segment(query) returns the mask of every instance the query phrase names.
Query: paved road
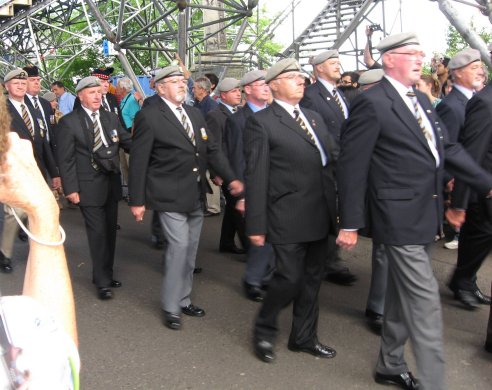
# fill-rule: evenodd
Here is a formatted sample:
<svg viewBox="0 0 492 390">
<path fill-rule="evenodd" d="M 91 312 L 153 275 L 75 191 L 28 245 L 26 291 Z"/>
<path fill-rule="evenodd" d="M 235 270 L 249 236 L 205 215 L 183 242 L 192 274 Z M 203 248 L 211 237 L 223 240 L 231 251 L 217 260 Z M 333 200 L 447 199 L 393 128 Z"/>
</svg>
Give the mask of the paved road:
<svg viewBox="0 0 492 390">
<path fill-rule="evenodd" d="M 198 259 L 205 272 L 195 277 L 193 302 L 206 309 L 207 315 L 202 318 L 185 317 L 182 331 L 171 331 L 162 325 L 159 302 L 161 278 L 161 254 L 149 245 L 149 215 L 141 225 L 134 222 L 125 203 L 120 203 L 120 230 L 118 235 L 115 277 L 123 282 L 123 287 L 115 291 L 115 299 L 103 302 L 96 299 L 95 290 L 90 282 L 91 266 L 83 223 L 79 210 L 62 210 L 62 223 L 67 232 L 66 247 L 74 286 L 82 363 L 81 381 L 83 389 L 95 390 L 104 389 L 310 389 L 384 389 L 372 381 L 372 375 L 378 352 L 379 338 L 366 328 L 363 317 L 370 274 L 370 242 L 364 239 L 352 253 L 343 253 L 351 269 L 359 276 L 359 281 L 350 288 L 324 283 L 320 293 L 319 339 L 337 350 L 338 357 L 328 360 L 318 359 L 306 354 L 289 352 L 286 347 L 291 318 L 290 309 L 284 311 L 280 319 L 281 331 L 277 345 L 277 361 L 273 364 L 265 364 L 254 357 L 251 346 L 252 320 L 259 305 L 243 298 L 240 283 L 244 267 L 241 256 L 221 254 L 217 250 L 221 217 L 206 218 L 204 226 Z M 441 287 L 444 320 L 448 389 L 490 389 L 492 380 L 492 358 L 482 350 L 489 310 L 485 307 L 475 312 L 464 311 L 453 300 L 445 284 L 455 262 L 456 252 L 443 249 L 440 241 L 434 250 L 433 266 Z M 4 295 L 20 293 L 28 245 L 19 242 L 16 246 L 14 274 L 0 276 L 0 286 Z M 489 258 L 479 276 L 479 286 L 489 293 L 492 277 L 492 265 Z M 409 346 L 407 353 L 410 366 L 415 367 Z"/>
</svg>

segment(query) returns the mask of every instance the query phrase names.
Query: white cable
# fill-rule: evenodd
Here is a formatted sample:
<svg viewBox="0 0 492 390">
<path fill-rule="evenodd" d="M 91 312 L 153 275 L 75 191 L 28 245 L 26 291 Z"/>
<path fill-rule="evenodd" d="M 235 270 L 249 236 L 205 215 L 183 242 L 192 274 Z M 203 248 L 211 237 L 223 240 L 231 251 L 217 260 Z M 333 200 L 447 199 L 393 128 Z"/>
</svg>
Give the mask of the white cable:
<svg viewBox="0 0 492 390">
<path fill-rule="evenodd" d="M 22 222 L 13 208 L 9 206 L 10 209 L 14 217 L 21 228 L 27 235 L 29 238 L 39 244 L 47 246 L 57 246 L 61 245 L 65 242 L 66 236 L 66 234 L 64 230 L 60 224 L 59 226 L 59 230 L 61 235 L 61 239 L 59 241 L 55 242 L 51 242 L 43 241 L 35 237 L 27 228 Z"/>
</svg>

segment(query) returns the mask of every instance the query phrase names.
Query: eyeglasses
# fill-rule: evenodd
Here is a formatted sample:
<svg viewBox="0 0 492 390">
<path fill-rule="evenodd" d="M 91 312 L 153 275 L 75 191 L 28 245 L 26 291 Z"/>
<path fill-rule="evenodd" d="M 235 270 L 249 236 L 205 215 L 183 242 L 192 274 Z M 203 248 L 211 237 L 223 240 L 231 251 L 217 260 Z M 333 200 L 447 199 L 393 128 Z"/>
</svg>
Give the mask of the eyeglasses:
<svg viewBox="0 0 492 390">
<path fill-rule="evenodd" d="M 422 58 L 422 59 L 426 57 L 426 56 L 425 52 L 421 51 L 400 52 L 395 52 L 393 51 L 388 53 L 393 54 L 397 54 L 409 56 L 409 58 L 413 59 Z"/>
<path fill-rule="evenodd" d="M 349 80 L 343 80 L 342 78 L 341 83 L 343 85 L 350 85 L 353 83 Z"/>
<path fill-rule="evenodd" d="M 300 73 L 289 73 L 287 76 L 283 77 L 276 77 L 275 80 L 285 79 L 290 80 L 300 79 L 304 80 L 306 78 Z"/>
<path fill-rule="evenodd" d="M 181 80 L 175 80 L 163 81 L 159 83 L 162 84 L 170 84 L 174 85 L 183 84 L 187 84 L 188 80 L 187 79 L 183 79 Z"/>
</svg>

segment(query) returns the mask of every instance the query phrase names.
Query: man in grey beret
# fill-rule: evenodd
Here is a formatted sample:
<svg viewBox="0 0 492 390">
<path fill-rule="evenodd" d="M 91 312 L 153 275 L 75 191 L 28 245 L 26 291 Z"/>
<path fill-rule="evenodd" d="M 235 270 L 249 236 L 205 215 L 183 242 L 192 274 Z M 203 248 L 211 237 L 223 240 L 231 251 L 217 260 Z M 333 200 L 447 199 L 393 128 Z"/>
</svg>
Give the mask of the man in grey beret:
<svg viewBox="0 0 492 390">
<path fill-rule="evenodd" d="M 288 58 L 278 62 L 268 70 L 265 80 L 270 86 L 274 99 L 271 105 L 248 118 L 244 132 L 244 148 L 246 160 L 245 181 L 246 194 L 245 201 L 246 230 L 252 246 L 261 247 L 267 242 L 272 245 L 275 255 L 275 270 L 255 322 L 254 333 L 254 349 L 258 358 L 268 363 L 275 360 L 274 346 L 278 332 L 278 316 L 281 310 L 293 302 L 293 318 L 288 347 L 292 351 L 309 353 L 317 357 L 332 358 L 337 354 L 335 350 L 319 342 L 317 337 L 318 305 L 318 294 L 322 279 L 328 232 L 335 231 L 336 217 L 335 202 L 336 198 L 333 171 L 333 141 L 321 116 L 315 112 L 298 106 L 304 92 L 305 78 L 296 59 Z"/>
<path fill-rule="evenodd" d="M 199 109 L 184 105 L 187 82 L 180 67 L 170 66 L 159 71 L 155 77 L 155 89 L 161 100 L 143 108 L 136 114 L 129 168 L 129 178 L 130 208 L 137 222 L 142 222 L 146 209 L 151 209 L 158 212 L 167 243 L 165 254 L 165 269 L 162 287 L 161 302 L 164 318 L 164 326 L 174 330 L 181 329 L 181 314 L 196 317 L 205 316 L 205 311 L 191 302 L 193 275 L 203 219 L 205 194 L 211 191 L 206 178 L 206 171 L 209 166 L 222 177 L 234 196 L 242 193 L 243 185 L 238 181 L 230 168 L 226 158 L 209 130 Z"/>
<path fill-rule="evenodd" d="M 350 116 L 344 126 L 340 141 L 341 147 L 337 168 L 340 217 L 340 231 L 337 241 L 344 249 L 351 249 L 356 245 L 359 229 L 370 228 L 374 243 L 383 245 L 388 261 L 388 276 L 380 350 L 375 377 L 377 383 L 397 385 L 405 389 L 446 390 L 442 341 L 443 331 L 439 287 L 432 270 L 430 248 L 442 220 L 443 210 L 442 187 L 444 167 L 473 187 L 482 198 L 491 194 L 492 176 L 479 167 L 458 143 L 448 142 L 447 132 L 426 96 L 413 88 L 420 78 L 425 55 L 414 33 L 400 33 L 383 39 L 379 44 L 385 76 L 380 83 L 357 97 L 352 104 Z M 407 339 L 411 339 L 419 378 L 418 383 L 410 372 L 404 357 L 404 349 Z M 451 224 L 459 226 L 462 219 L 449 217 Z"/>
<path fill-rule="evenodd" d="M 246 103 L 243 108 L 231 116 L 227 118 L 225 136 L 226 151 L 231 167 L 241 181 L 244 181 L 244 174 L 246 163 L 244 153 L 243 138 L 246 122 L 249 117 L 267 107 L 267 103 L 271 96 L 270 89 L 265 80 L 266 70 L 254 70 L 245 74 L 240 82 L 246 97 Z M 243 283 L 243 288 L 247 298 L 254 301 L 262 301 L 264 294 L 262 287 L 267 284 L 267 275 L 269 271 L 273 266 L 273 250 L 270 244 L 266 243 L 263 247 L 251 246 L 248 247 L 246 267 Z M 244 213 L 244 197 L 235 201 L 236 210 Z M 244 220 L 241 215 L 237 215 L 237 222 L 241 225 L 244 232 Z"/>
<path fill-rule="evenodd" d="M 226 77 L 217 84 L 216 92 L 220 98 L 220 103 L 216 108 L 208 112 L 206 119 L 207 126 L 213 134 L 214 138 L 224 152 L 226 149 L 225 143 L 226 121 L 231 115 L 239 110 L 241 101 L 241 89 L 240 81 L 234 78 Z M 235 209 L 235 199 L 230 195 L 226 185 L 222 185 L 220 175 L 211 170 L 210 175 L 215 184 L 222 186 L 222 191 L 226 199 L 225 209 L 222 221 L 219 248 L 220 252 L 226 252 L 236 254 L 245 254 L 248 245 L 248 241 L 244 233 L 242 219 Z M 236 233 L 243 248 L 236 247 L 235 240 Z"/>
<path fill-rule="evenodd" d="M 11 130 L 17 133 L 21 139 L 29 140 L 32 143 L 33 153 L 39 168 L 46 180 L 51 179 L 51 187 L 56 188 L 60 187 L 60 179 L 54 156 L 46 136 L 47 130 L 40 112 L 32 108 L 25 103 L 28 81 L 27 82 L 28 75 L 26 71 L 18 68 L 11 71 L 6 74 L 3 81 L 8 94 L 7 107 L 10 113 L 12 119 L 11 124 Z M 10 208 L 4 207 L 4 221 L 0 246 L 0 272 L 9 273 L 13 272 L 12 258 L 15 240 L 19 232 L 19 226 Z M 23 220 L 27 219 L 27 215 L 23 209 L 15 208 L 17 215 Z"/>
<path fill-rule="evenodd" d="M 314 57 L 311 62 L 316 75 L 316 82 L 307 87 L 303 98 L 300 103 L 301 106 L 318 112 L 323 118 L 336 143 L 337 149 L 335 159 L 338 154 L 338 146 L 340 135 L 340 130 L 343 122 L 348 117 L 349 109 L 349 105 L 341 91 L 336 86 L 341 77 L 339 55 L 337 50 L 329 50 L 321 53 Z M 327 281 L 346 286 L 353 284 L 357 278 L 342 261 L 339 255 L 339 251 L 335 243 L 336 237 L 330 235 L 328 247 L 328 255 L 326 259 L 325 270 L 325 278 Z"/>
<path fill-rule="evenodd" d="M 101 108 L 102 90 L 98 77 L 91 76 L 81 79 L 75 89 L 81 105 L 62 117 L 55 129 L 55 134 L 57 141 L 57 158 L 66 199 L 78 205 L 84 219 L 92 263 L 92 282 L 96 285 L 98 298 L 104 300 L 113 298 L 112 288 L 120 287 L 121 283 L 113 277 L 114 256 L 115 254 L 118 202 L 122 197 L 119 167 L 118 148 L 122 147 L 128 150 L 131 143 L 131 136 L 121 125 L 117 115 Z M 96 161 L 94 155 L 103 152 L 107 153 L 110 149 L 114 151 L 114 171 L 107 171 Z"/>
</svg>

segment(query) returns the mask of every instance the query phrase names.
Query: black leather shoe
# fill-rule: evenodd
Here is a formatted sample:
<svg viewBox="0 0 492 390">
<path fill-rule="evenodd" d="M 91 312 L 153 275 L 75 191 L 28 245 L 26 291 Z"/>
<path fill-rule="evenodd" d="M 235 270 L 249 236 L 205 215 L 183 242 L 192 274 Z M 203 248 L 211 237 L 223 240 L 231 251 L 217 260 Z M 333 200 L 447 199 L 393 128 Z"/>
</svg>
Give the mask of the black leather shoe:
<svg viewBox="0 0 492 390">
<path fill-rule="evenodd" d="M 474 292 L 466 290 L 457 290 L 454 295 L 455 299 L 460 301 L 464 306 L 467 310 L 474 310 L 478 308 L 479 304 L 475 295 Z"/>
<path fill-rule="evenodd" d="M 344 286 L 349 286 L 351 285 L 358 280 L 357 276 L 352 273 L 347 269 L 344 269 L 337 272 L 329 273 L 326 275 L 325 280 L 332 283 Z"/>
<path fill-rule="evenodd" d="M 405 372 L 398 375 L 387 375 L 376 372 L 375 377 L 375 381 L 380 384 L 389 385 L 394 385 L 404 389 L 415 390 L 419 389 L 419 385 L 417 380 L 413 376 L 411 372 Z"/>
<path fill-rule="evenodd" d="M 0 271 L 4 273 L 11 273 L 13 270 L 13 268 L 11 264 L 11 260 L 8 258 L 0 251 Z"/>
<path fill-rule="evenodd" d="M 179 314 L 176 314 L 164 311 L 164 325 L 170 329 L 175 330 L 180 330 L 181 328 L 181 318 Z"/>
<path fill-rule="evenodd" d="M 317 357 L 324 358 L 334 358 L 336 355 L 336 351 L 332 348 L 318 342 L 318 343 L 311 347 L 300 347 L 293 345 L 288 345 L 288 349 L 295 352 L 304 352 L 309 353 Z"/>
<path fill-rule="evenodd" d="M 193 271 L 194 274 L 197 274 L 202 273 L 203 270 L 202 267 L 195 267 Z"/>
<path fill-rule="evenodd" d="M 273 362 L 276 358 L 276 356 L 273 350 L 273 344 L 267 341 L 263 340 L 258 340 L 254 342 L 254 350 L 255 354 L 258 358 L 264 362 L 269 363 Z"/>
<path fill-rule="evenodd" d="M 235 245 L 231 246 L 221 246 L 219 249 L 220 252 L 227 252 L 235 254 L 245 254 L 246 252 L 244 249 L 240 248 L 239 248 Z"/>
<path fill-rule="evenodd" d="M 113 288 L 118 288 L 122 286 L 122 283 L 121 282 L 116 280 L 112 280 L 111 284 L 109 285 Z"/>
<path fill-rule="evenodd" d="M 373 311 L 369 309 L 366 309 L 365 314 L 367 323 L 370 328 L 375 332 L 379 334 L 381 333 L 382 326 L 383 322 L 383 315 L 380 314 Z"/>
<path fill-rule="evenodd" d="M 243 287 L 246 297 L 251 300 L 256 302 L 260 302 L 263 301 L 264 296 L 264 292 L 261 288 L 261 287 L 253 285 L 250 284 L 245 281 L 243 281 Z"/>
<path fill-rule="evenodd" d="M 486 295 L 482 293 L 480 289 L 477 288 L 477 289 L 472 292 L 476 299 L 479 304 L 488 305 L 492 304 L 491 303 L 491 297 Z"/>
<path fill-rule="evenodd" d="M 485 351 L 486 351 L 490 353 L 492 353 L 492 341 L 490 342 L 486 341 L 484 347 Z"/>
<path fill-rule="evenodd" d="M 203 309 L 193 305 L 194 304 L 191 304 L 185 307 L 182 307 L 182 313 L 189 316 L 198 317 L 202 317 L 205 315 L 205 311 Z"/>
<path fill-rule="evenodd" d="M 111 289 L 103 287 L 104 288 L 98 288 L 98 298 L 101 300 L 108 300 L 113 298 L 113 294 Z"/>
</svg>

